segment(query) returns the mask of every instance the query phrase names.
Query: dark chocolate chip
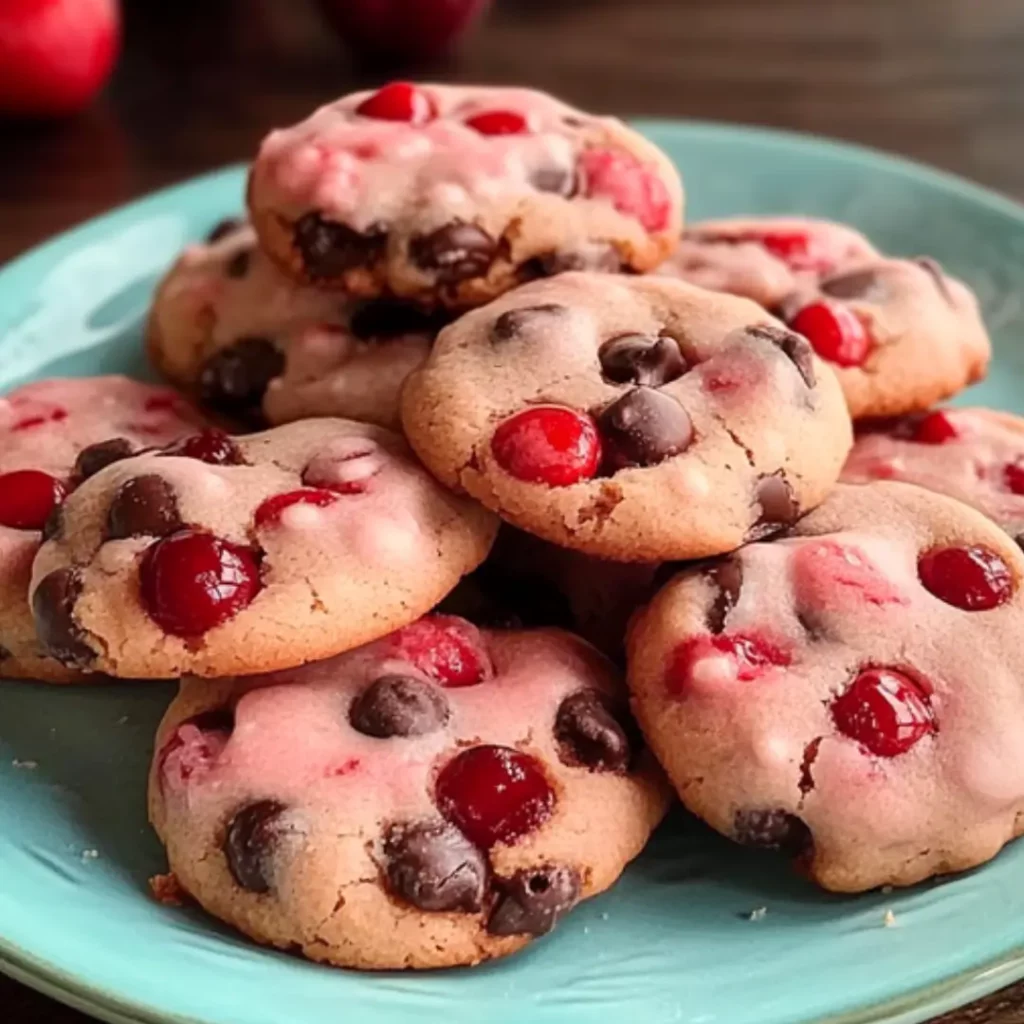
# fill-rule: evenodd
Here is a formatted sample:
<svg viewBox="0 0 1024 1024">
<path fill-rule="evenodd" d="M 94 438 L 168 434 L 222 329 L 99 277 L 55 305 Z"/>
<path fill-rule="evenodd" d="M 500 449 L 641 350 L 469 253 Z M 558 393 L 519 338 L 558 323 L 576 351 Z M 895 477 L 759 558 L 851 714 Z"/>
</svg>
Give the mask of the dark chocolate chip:
<svg viewBox="0 0 1024 1024">
<path fill-rule="evenodd" d="M 488 865 L 484 854 L 466 838 L 458 828 L 442 820 L 394 824 L 388 829 L 383 842 L 384 872 L 390 892 L 421 910 L 432 912 L 476 912 L 482 909 L 488 881 Z"/>
<path fill-rule="evenodd" d="M 86 480 L 111 464 L 129 457 L 134 453 L 134 445 L 128 439 L 119 437 L 91 445 L 81 450 L 75 462 L 74 473 L 75 478 L 80 481 Z"/>
<path fill-rule="evenodd" d="M 565 315 L 568 311 L 567 307 L 554 303 L 547 303 L 533 306 L 510 309 L 498 316 L 491 325 L 490 340 L 494 343 L 504 343 L 520 337 L 532 322 L 536 322 L 540 318 Z"/>
<path fill-rule="evenodd" d="M 813 838 L 807 825 L 797 816 L 780 809 L 768 810 L 741 810 L 736 812 L 733 823 L 733 837 L 735 841 L 745 846 L 779 851 L 790 857 L 804 857 L 813 847 Z"/>
<path fill-rule="evenodd" d="M 950 304 L 955 304 L 950 290 L 948 281 L 941 265 L 938 261 L 931 257 L 921 256 L 913 261 L 928 273 L 945 301 Z"/>
<path fill-rule="evenodd" d="M 225 266 L 225 272 L 227 276 L 233 279 L 239 279 L 243 278 L 247 275 L 251 261 L 251 250 L 243 249 L 236 253 L 230 258 Z"/>
<path fill-rule="evenodd" d="M 270 381 L 283 372 L 285 361 L 283 353 L 268 339 L 255 337 L 241 339 L 230 346 L 219 351 L 209 358 L 201 371 L 199 381 L 201 398 L 204 404 L 215 411 L 250 423 L 260 421 L 262 399 Z"/>
<path fill-rule="evenodd" d="M 799 518 L 800 510 L 784 472 L 780 470 L 774 474 L 760 477 L 756 485 L 755 502 L 760 508 L 760 515 L 748 535 L 748 540 L 758 539 L 772 534 L 784 527 L 791 525 Z"/>
<path fill-rule="evenodd" d="M 220 220 L 211 230 L 206 237 L 207 244 L 213 244 L 226 237 L 236 231 L 244 225 L 244 221 L 240 218 L 234 217 L 231 217 Z"/>
<path fill-rule="evenodd" d="M 561 702 L 556 716 L 554 734 L 558 747 L 560 760 L 567 765 L 587 767 L 592 770 L 622 772 L 627 770 L 631 757 L 630 743 L 626 732 L 613 713 L 611 703 L 605 695 L 589 689 L 584 689 L 570 695 Z"/>
<path fill-rule="evenodd" d="M 578 190 L 577 176 L 573 168 L 556 166 L 552 164 L 536 168 L 530 175 L 530 181 L 534 188 L 541 192 L 556 194 L 565 198 L 572 198 Z"/>
<path fill-rule="evenodd" d="M 245 806 L 235 813 L 227 827 L 224 843 L 224 851 L 230 872 L 240 887 L 253 893 L 262 894 L 270 892 L 273 884 L 275 858 L 283 838 L 297 833 L 295 826 L 284 819 L 288 809 L 283 803 L 273 800 L 261 800 Z"/>
<path fill-rule="evenodd" d="M 85 640 L 86 634 L 74 618 L 74 606 L 81 593 L 83 584 L 80 571 L 70 566 L 53 571 L 43 578 L 32 595 L 32 607 L 37 635 L 45 652 L 67 667 L 87 669 L 95 660 L 95 653 Z"/>
<path fill-rule="evenodd" d="M 595 242 L 582 251 L 563 251 L 547 253 L 533 258 L 529 262 L 531 268 L 530 277 L 546 277 L 573 271 L 586 271 L 615 273 L 621 271 L 623 266 L 622 259 L 617 249 L 610 244 L 604 245 Z"/>
<path fill-rule="evenodd" d="M 413 303 L 390 299 L 379 299 L 363 303 L 353 314 L 350 321 L 350 331 L 359 339 L 384 339 L 409 334 L 435 334 L 452 318 L 444 311 L 427 310 Z"/>
<path fill-rule="evenodd" d="M 163 537 L 179 529 L 184 525 L 179 512 L 176 492 L 169 481 L 157 474 L 146 474 L 131 478 L 119 487 L 112 499 L 108 509 L 106 525 L 106 539 L 111 540 L 142 536 Z"/>
<path fill-rule="evenodd" d="M 677 341 L 667 336 L 655 337 L 642 334 L 625 334 L 610 339 L 601 346 L 598 353 L 602 373 L 606 380 L 615 383 L 632 383 L 654 387 L 663 385 L 681 376 L 687 368 Z"/>
<path fill-rule="evenodd" d="M 551 931 L 561 917 L 577 903 L 580 895 L 580 878 L 575 869 L 567 866 L 545 865 L 516 872 L 511 878 L 495 879 L 497 898 L 488 920 L 487 929 L 491 934 L 503 936 L 518 935 L 542 936 Z"/>
<path fill-rule="evenodd" d="M 736 558 L 728 558 L 709 567 L 706 571 L 706 575 L 717 591 L 715 598 L 706 615 L 707 626 L 711 633 L 718 634 L 722 632 L 728 615 L 737 603 L 742 585 L 742 565 Z"/>
<path fill-rule="evenodd" d="M 363 734 L 380 738 L 418 736 L 436 731 L 445 725 L 450 715 L 447 699 L 437 686 L 415 677 L 393 674 L 383 676 L 374 681 L 354 700 L 349 713 L 350 722 L 355 729 Z"/>
<path fill-rule="evenodd" d="M 410 241 L 409 249 L 412 260 L 423 269 L 435 272 L 438 281 L 443 284 L 451 284 L 486 274 L 498 252 L 498 244 L 487 232 L 473 224 L 455 221 L 442 227 L 428 235 L 415 238 Z"/>
<path fill-rule="evenodd" d="M 44 542 L 62 537 L 64 533 L 65 517 L 64 508 L 63 504 L 58 504 L 53 507 L 47 517 L 42 529 L 42 539 Z"/>
<path fill-rule="evenodd" d="M 831 297 L 842 299 L 860 299 L 870 294 L 878 284 L 879 276 L 875 270 L 857 270 L 831 277 L 821 282 L 819 287 L 822 292 Z"/>
<path fill-rule="evenodd" d="M 786 328 L 772 325 L 758 325 L 747 329 L 748 334 L 767 341 L 777 346 L 793 363 L 807 387 L 812 388 L 817 383 L 814 365 L 813 350 L 809 342 L 801 335 Z"/>
<path fill-rule="evenodd" d="M 692 441 L 693 431 L 690 417 L 676 399 L 662 392 L 646 387 L 636 387 L 605 409 L 598 418 L 598 428 L 604 444 L 605 467 L 612 472 L 623 468 L 653 466 L 684 451 Z"/>
<path fill-rule="evenodd" d="M 387 243 L 387 235 L 382 226 L 375 226 L 363 234 L 346 225 L 326 220 L 316 213 L 311 213 L 302 217 L 296 224 L 294 230 L 294 244 L 302 257 L 306 271 L 312 278 L 323 279 L 336 277 L 354 268 L 375 264 L 384 254 Z"/>
</svg>

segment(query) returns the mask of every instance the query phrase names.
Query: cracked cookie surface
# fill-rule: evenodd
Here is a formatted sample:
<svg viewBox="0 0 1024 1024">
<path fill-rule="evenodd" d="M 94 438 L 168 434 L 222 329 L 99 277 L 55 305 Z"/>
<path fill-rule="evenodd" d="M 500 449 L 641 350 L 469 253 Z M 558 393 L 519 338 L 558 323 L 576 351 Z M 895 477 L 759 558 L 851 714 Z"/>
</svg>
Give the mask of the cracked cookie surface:
<svg viewBox="0 0 1024 1024">
<path fill-rule="evenodd" d="M 728 551 L 751 539 L 782 529 L 823 499 L 836 478 L 851 441 L 850 420 L 835 376 L 817 360 L 805 339 L 782 326 L 753 302 L 666 278 L 570 273 L 523 287 L 464 317 L 441 332 L 428 362 L 408 379 L 403 395 L 403 425 L 413 447 L 439 479 L 474 496 L 514 525 L 565 547 L 620 561 L 656 561 L 701 557 Z"/>
<path fill-rule="evenodd" d="M 456 616 L 429 616 L 363 648 L 299 669 L 255 677 L 185 682 L 159 728 L 149 788 L 150 813 L 177 882 L 209 911 L 260 941 L 335 964 L 373 969 L 466 965 L 514 952 L 549 931 L 580 901 L 609 888 L 644 844 L 666 809 L 669 793 L 660 772 L 631 733 L 621 679 L 612 666 L 587 644 L 559 630 L 482 631 Z"/>
<path fill-rule="evenodd" d="M 497 524 L 487 511 L 444 490 L 417 464 L 401 437 L 383 429 L 344 420 L 319 419 L 286 425 L 263 433 L 234 438 L 214 429 L 186 438 L 169 448 L 125 459 L 95 474 L 66 500 L 59 525 L 37 554 L 33 568 L 32 605 L 39 637 L 50 655 L 66 664 L 131 678 L 244 673 L 289 667 L 363 644 L 423 614 L 487 555 Z"/>
<path fill-rule="evenodd" d="M 1024 557 L 1008 536 L 978 512 L 950 498 L 902 483 L 877 483 L 841 486 L 784 539 L 750 545 L 731 556 L 678 574 L 635 619 L 628 638 L 628 678 L 639 723 L 686 805 L 720 832 L 744 844 L 783 850 L 814 880 L 828 889 L 853 892 L 888 884 L 903 885 L 982 864 L 1024 829 L 1024 773 L 1019 756 L 1024 718 L 1024 665 L 1018 640 L 1024 624 Z"/>
</svg>

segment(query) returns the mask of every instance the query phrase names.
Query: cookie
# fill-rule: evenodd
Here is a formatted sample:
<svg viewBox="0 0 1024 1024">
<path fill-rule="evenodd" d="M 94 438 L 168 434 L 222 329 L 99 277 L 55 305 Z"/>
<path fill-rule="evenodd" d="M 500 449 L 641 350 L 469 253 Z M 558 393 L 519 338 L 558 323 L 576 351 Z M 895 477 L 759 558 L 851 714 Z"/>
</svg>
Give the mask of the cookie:
<svg viewBox="0 0 1024 1024">
<path fill-rule="evenodd" d="M 144 448 L 165 444 L 194 431 L 203 421 L 175 392 L 115 376 L 77 379 L 50 379 L 26 385 L 0 399 L 0 676 L 59 682 L 79 681 L 81 674 L 43 655 L 27 603 L 32 563 L 45 529 L 54 529 L 59 521 L 58 507 L 73 488 L 106 465 Z"/>
<path fill-rule="evenodd" d="M 645 562 L 719 554 L 785 526 L 821 501 L 834 483 L 851 442 L 850 421 L 835 376 L 819 363 L 804 338 L 788 330 L 749 300 L 708 291 L 668 278 L 569 273 L 527 285 L 443 329 L 425 366 L 411 375 L 403 393 L 403 424 L 413 447 L 431 470 L 449 486 L 466 491 L 514 525 L 557 544 L 603 558 Z"/>
<path fill-rule="evenodd" d="M 990 343 L 975 296 L 965 284 L 947 275 L 933 258 L 891 259 L 878 254 L 862 236 L 848 228 L 823 222 L 768 218 L 757 220 L 708 222 L 689 232 L 677 254 L 660 271 L 757 300 L 809 339 L 816 352 L 837 372 L 853 418 L 894 416 L 925 409 L 983 377 L 990 359 Z"/>
<path fill-rule="evenodd" d="M 981 408 L 954 408 L 870 424 L 858 433 L 841 478 L 849 483 L 866 483 L 876 480 L 899 480 L 952 496 L 982 512 L 1005 529 L 1020 545 L 1024 545 L 1024 419 L 1005 412 Z"/>
<path fill-rule="evenodd" d="M 150 814 L 177 882 L 207 910 L 257 940 L 333 964 L 367 969 L 430 968 L 472 963 L 513 953 L 553 928 L 577 903 L 610 887 L 645 843 L 667 807 L 667 789 L 658 770 L 632 738 L 620 679 L 610 664 L 579 639 L 558 631 L 480 631 L 461 618 L 428 617 L 368 646 L 324 662 L 274 675 L 184 683 L 159 729 L 150 784 Z"/>
<path fill-rule="evenodd" d="M 441 320 L 410 305 L 392 300 L 360 301 L 321 288 L 299 285 L 283 274 L 257 247 L 254 230 L 245 223 L 227 223 L 217 226 L 206 243 L 187 247 L 158 288 L 147 330 L 147 346 L 152 361 L 167 378 L 187 390 L 216 415 L 251 427 L 319 416 L 345 417 L 394 428 L 398 423 L 398 395 L 405 376 L 425 359 Z"/>
<path fill-rule="evenodd" d="M 336 654 L 376 638 L 424 614 L 487 554 L 496 526 L 488 512 L 443 490 L 414 460 L 400 437 L 382 429 L 345 420 L 307 420 L 237 439 L 215 430 L 188 438 L 171 449 L 128 458 L 98 473 L 67 498 L 61 526 L 41 548 L 33 566 L 32 601 L 37 630 L 48 653 L 70 667 L 93 669 L 131 678 L 242 674 L 286 668 Z"/>
<path fill-rule="evenodd" d="M 325 106 L 297 126 L 272 132 L 263 142 L 249 177 L 248 204 L 264 249 L 296 280 L 341 286 L 356 296 L 394 295 L 427 304 L 459 308 L 480 305 L 525 280 L 570 269 L 649 271 L 669 254 L 679 238 L 683 200 L 678 174 L 662 151 L 617 120 L 583 113 L 545 94 L 527 89 L 430 85 L 394 82 L 373 93 L 355 93 Z"/>
<path fill-rule="evenodd" d="M 748 845 L 783 850 L 817 883 L 834 891 L 856 892 L 883 885 L 903 885 L 984 863 L 1024 828 L 1024 667 L 1019 638 L 1024 627 L 1024 556 L 1011 539 L 981 514 L 953 499 L 905 484 L 882 482 L 861 486 L 840 486 L 821 507 L 800 521 L 790 538 L 751 545 L 720 561 L 677 575 L 635 621 L 628 640 L 629 680 L 639 723 L 686 805 L 722 833 Z"/>
</svg>

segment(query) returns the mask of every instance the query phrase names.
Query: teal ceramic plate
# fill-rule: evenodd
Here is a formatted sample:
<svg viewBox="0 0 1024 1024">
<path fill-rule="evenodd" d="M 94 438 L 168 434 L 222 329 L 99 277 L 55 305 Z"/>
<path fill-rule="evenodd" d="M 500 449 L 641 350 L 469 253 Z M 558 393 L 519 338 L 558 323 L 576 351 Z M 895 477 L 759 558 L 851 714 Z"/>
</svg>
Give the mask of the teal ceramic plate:
<svg viewBox="0 0 1024 1024">
<path fill-rule="evenodd" d="M 415 1024 L 442 1019 L 451 1024 L 604 1024 L 616 1020 L 648 1024 L 800 1024 L 820 1020 L 916 1022 L 1024 976 L 1024 842 L 1005 851 L 993 864 L 952 881 L 852 899 L 823 896 L 770 858 L 739 850 L 677 813 L 612 892 L 581 907 L 553 935 L 511 960 L 471 970 L 373 975 L 325 969 L 251 946 L 198 913 L 164 909 L 147 898 L 146 878 L 162 869 L 161 850 L 145 824 L 143 792 L 151 735 L 172 690 L 166 685 L 67 690 L 6 683 L 0 685 L 0 968 L 107 1021 L 206 1024 Z M 692 197 L 691 216 L 799 211 L 853 222 L 886 249 L 907 254 L 931 253 L 978 289 L 997 342 L 993 372 L 968 398 L 1024 413 L 1024 208 L 955 179 L 860 149 L 783 134 L 696 124 L 647 123 L 641 127 L 679 162 Z M 233 168 L 154 196 L 71 231 L 0 271 L 0 386 L 56 374 L 146 373 L 139 345 L 142 320 L 154 280 L 183 244 L 241 205 L 243 171 Z"/>
</svg>

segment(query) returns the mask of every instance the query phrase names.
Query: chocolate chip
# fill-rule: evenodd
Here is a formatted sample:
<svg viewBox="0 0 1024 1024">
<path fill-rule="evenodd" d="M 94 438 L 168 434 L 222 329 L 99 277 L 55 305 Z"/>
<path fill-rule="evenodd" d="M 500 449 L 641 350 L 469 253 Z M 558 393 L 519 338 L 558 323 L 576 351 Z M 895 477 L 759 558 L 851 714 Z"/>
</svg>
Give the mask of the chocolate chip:
<svg viewBox="0 0 1024 1024">
<path fill-rule="evenodd" d="M 617 249 L 610 244 L 593 243 L 584 250 L 551 252 L 535 257 L 528 262 L 531 268 L 530 277 L 546 277 L 573 271 L 586 271 L 616 273 L 623 269 L 622 259 Z"/>
<path fill-rule="evenodd" d="M 85 640 L 86 634 L 74 619 L 74 608 L 82 590 L 83 584 L 80 571 L 70 566 L 53 571 L 43 578 L 32 595 L 32 607 L 37 635 L 45 652 L 68 667 L 87 669 L 95 660 L 95 653 Z"/>
<path fill-rule="evenodd" d="M 718 634 L 722 632 L 729 612 L 734 608 L 738 600 L 742 584 L 742 565 L 736 558 L 728 558 L 709 567 L 704 573 L 717 590 L 715 598 L 706 615 L 707 626 L 711 633 Z"/>
<path fill-rule="evenodd" d="M 481 228 L 473 224 L 455 221 L 442 227 L 428 235 L 415 238 L 410 241 L 409 249 L 412 260 L 420 267 L 426 270 L 434 271 L 439 282 L 445 284 L 455 283 L 485 274 L 498 253 L 498 246 L 495 240 Z"/>
<path fill-rule="evenodd" d="M 358 731 L 366 735 L 382 738 L 417 736 L 436 731 L 446 724 L 450 714 L 446 698 L 437 686 L 415 677 L 393 674 L 380 677 L 368 686 L 354 701 L 349 712 L 350 724 Z"/>
<path fill-rule="evenodd" d="M 412 333 L 433 334 L 439 331 L 452 317 L 444 311 L 434 311 L 426 310 L 412 303 L 388 299 L 364 302 L 353 314 L 350 321 L 350 331 L 360 339 L 390 338 Z"/>
<path fill-rule="evenodd" d="M 233 279 L 239 279 L 243 278 L 247 275 L 251 261 L 251 251 L 243 249 L 235 254 L 230 258 L 225 266 L 225 272 L 227 276 Z"/>
<path fill-rule="evenodd" d="M 814 365 L 813 350 L 809 342 L 801 335 L 786 328 L 773 325 L 757 325 L 747 329 L 747 334 L 767 341 L 777 346 L 793 363 L 807 387 L 812 388 L 817 383 Z"/>
<path fill-rule="evenodd" d="M 244 338 L 217 352 L 207 360 L 200 374 L 199 381 L 201 398 L 204 404 L 220 413 L 252 423 L 260 421 L 262 399 L 270 381 L 283 372 L 285 361 L 283 353 L 268 339 L 255 337 Z"/>
<path fill-rule="evenodd" d="M 494 880 L 498 895 L 486 926 L 491 934 L 503 936 L 518 935 L 542 936 L 551 931 L 561 917 L 575 905 L 580 895 L 580 880 L 577 871 L 569 866 L 546 865 L 516 872 L 511 878 Z"/>
<path fill-rule="evenodd" d="M 261 800 L 245 806 L 235 813 L 227 827 L 224 843 L 224 851 L 230 872 L 239 886 L 248 891 L 259 894 L 269 893 L 273 885 L 274 861 L 283 838 L 298 832 L 295 826 L 284 819 L 288 809 L 284 804 L 275 800 Z"/>
<path fill-rule="evenodd" d="M 484 854 L 467 839 L 457 827 L 442 820 L 393 824 L 386 833 L 383 844 L 384 870 L 390 892 L 421 910 L 433 912 L 475 912 L 482 909 L 488 878 L 488 866 Z"/>
<path fill-rule="evenodd" d="M 109 440 L 90 445 L 79 452 L 74 468 L 74 475 L 77 480 L 82 481 L 91 477 L 113 463 L 129 457 L 134 454 L 134 446 L 127 438 L 114 438 Z"/>
<path fill-rule="evenodd" d="M 598 355 L 602 373 L 606 380 L 615 383 L 632 383 L 654 387 L 663 385 L 681 376 L 687 368 L 676 339 L 664 336 L 658 337 L 642 334 L 624 334 L 608 340 L 599 348 Z"/>
<path fill-rule="evenodd" d="M 207 244 L 213 244 L 233 233 L 243 226 L 244 222 L 241 218 L 233 217 L 229 217 L 218 222 L 206 237 Z"/>
<path fill-rule="evenodd" d="M 677 400 L 662 392 L 646 387 L 636 387 L 604 410 L 598 418 L 598 426 L 604 445 L 605 466 L 612 472 L 623 468 L 653 466 L 686 450 L 693 437 L 692 423 L 689 416 Z"/>
<path fill-rule="evenodd" d="M 553 164 L 539 167 L 532 171 L 529 179 L 534 188 L 541 192 L 556 194 L 565 198 L 572 198 L 578 190 L 577 177 L 574 168 L 562 167 Z"/>
<path fill-rule="evenodd" d="M 738 810 L 734 817 L 732 833 L 735 841 L 745 846 L 779 851 L 790 857 L 805 857 L 813 847 L 813 838 L 807 825 L 797 816 L 780 809 L 770 810 Z"/>
<path fill-rule="evenodd" d="M 774 474 L 760 477 L 756 485 L 755 502 L 760 508 L 760 515 L 748 535 L 748 540 L 760 539 L 794 523 L 800 514 L 800 510 L 784 472 L 780 470 Z"/>
<path fill-rule="evenodd" d="M 176 492 L 168 480 L 158 474 L 146 474 L 131 478 L 119 487 L 112 499 L 108 509 L 106 525 L 106 540 L 114 540 L 140 536 L 163 537 L 175 531 L 184 525 L 179 512 Z"/>
<path fill-rule="evenodd" d="M 878 284 L 879 276 L 875 270 L 858 270 L 843 274 L 834 276 L 821 282 L 819 286 L 821 291 L 828 296 L 841 299 L 858 299 L 863 298 L 870 294 Z"/>
<path fill-rule="evenodd" d="M 941 265 L 938 261 L 931 257 L 924 256 L 917 258 L 913 261 L 928 273 L 945 301 L 951 305 L 955 304 L 948 282 Z"/>
<path fill-rule="evenodd" d="M 623 772 L 628 768 L 632 756 L 627 734 L 612 712 L 611 703 L 605 695 L 588 688 L 567 696 L 561 703 L 556 714 L 554 733 L 558 747 L 560 760 L 567 765 L 585 767 L 593 770 Z"/>
<path fill-rule="evenodd" d="M 374 264 L 383 256 L 387 243 L 387 234 L 382 226 L 376 225 L 363 234 L 346 225 L 326 220 L 316 213 L 311 213 L 302 217 L 296 224 L 294 230 L 294 243 L 302 257 L 306 271 L 311 277 L 322 279 L 336 277 L 351 269 Z"/>
<path fill-rule="evenodd" d="M 554 303 L 547 303 L 533 306 L 511 309 L 498 316 L 491 326 L 490 339 L 493 343 L 504 343 L 520 337 L 528 326 L 539 319 L 555 316 L 562 316 L 568 313 L 567 307 Z"/>
<path fill-rule="evenodd" d="M 44 542 L 62 537 L 64 532 L 65 518 L 64 508 L 63 504 L 57 504 L 51 510 L 43 526 L 41 535 Z"/>
</svg>

